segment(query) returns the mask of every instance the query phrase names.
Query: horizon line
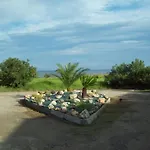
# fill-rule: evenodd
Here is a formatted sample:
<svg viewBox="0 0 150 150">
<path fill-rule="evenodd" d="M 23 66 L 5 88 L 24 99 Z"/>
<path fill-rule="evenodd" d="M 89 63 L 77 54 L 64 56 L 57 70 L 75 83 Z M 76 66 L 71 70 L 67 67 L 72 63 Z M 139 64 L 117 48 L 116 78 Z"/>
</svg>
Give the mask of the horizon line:
<svg viewBox="0 0 150 150">
<path fill-rule="evenodd" d="M 107 70 L 112 70 L 110 69 L 89 69 L 89 71 L 94 71 Z M 50 69 L 52 70 L 44 69 L 46 70 L 42 69 L 44 70 L 40 69 L 37 69 L 37 71 L 55 71 L 57 69 Z"/>
</svg>

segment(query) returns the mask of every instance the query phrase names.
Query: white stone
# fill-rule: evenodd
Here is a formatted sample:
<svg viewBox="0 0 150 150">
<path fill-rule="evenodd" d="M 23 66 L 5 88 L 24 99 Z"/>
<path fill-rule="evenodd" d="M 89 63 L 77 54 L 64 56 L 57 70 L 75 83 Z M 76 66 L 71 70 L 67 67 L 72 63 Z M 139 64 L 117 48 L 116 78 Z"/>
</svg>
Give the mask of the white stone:
<svg viewBox="0 0 150 150">
<path fill-rule="evenodd" d="M 61 101 L 63 104 L 64 100 L 65 99 L 60 99 L 60 103 Z"/>
<path fill-rule="evenodd" d="M 41 101 L 42 103 L 45 102 L 45 99 L 42 99 Z"/>
<path fill-rule="evenodd" d="M 58 92 L 62 95 L 65 93 L 62 91 Z"/>
<path fill-rule="evenodd" d="M 93 89 L 93 93 L 96 93 L 98 91 L 94 90 Z"/>
<path fill-rule="evenodd" d="M 36 98 L 32 96 L 31 99 L 34 100 Z"/>
<path fill-rule="evenodd" d="M 61 108 L 63 112 L 67 112 L 67 107 L 64 106 L 62 107 Z"/>
<path fill-rule="evenodd" d="M 56 95 L 55 97 L 58 99 L 59 99 L 63 96 L 61 95 Z"/>
<path fill-rule="evenodd" d="M 50 104 L 54 106 L 58 104 L 57 103 L 56 101 L 52 101 Z"/>
<path fill-rule="evenodd" d="M 75 103 L 80 102 L 80 99 L 77 98 L 75 99 L 74 100 Z"/>
<path fill-rule="evenodd" d="M 87 102 L 87 100 L 85 99 L 83 99 L 83 102 Z"/>
<path fill-rule="evenodd" d="M 90 97 L 92 97 L 94 94 L 95 93 L 89 92 L 86 94 Z"/>
<path fill-rule="evenodd" d="M 32 96 L 28 95 L 25 95 L 25 98 L 30 98 Z"/>
<path fill-rule="evenodd" d="M 43 97 L 47 96 L 45 95 L 47 94 L 42 94 Z"/>
<path fill-rule="evenodd" d="M 64 92 L 67 92 L 67 89 L 65 89 Z"/>
<path fill-rule="evenodd" d="M 89 100 L 89 104 L 90 102 L 92 105 L 93 101 L 94 100 Z"/>
<path fill-rule="evenodd" d="M 94 97 L 98 98 L 99 96 L 99 94 L 93 94 Z"/>
<path fill-rule="evenodd" d="M 87 97 L 85 97 L 84 100 L 89 100 L 89 98 Z"/>
<path fill-rule="evenodd" d="M 53 110 L 59 111 L 60 109 L 61 108 L 57 107 Z"/>
<path fill-rule="evenodd" d="M 40 102 L 38 103 L 40 107 L 41 106 L 43 105 L 43 102 Z"/>
<path fill-rule="evenodd" d="M 91 90 L 87 90 L 87 93 L 91 93 Z"/>
<path fill-rule="evenodd" d="M 71 115 L 76 116 L 80 113 L 78 112 L 77 111 L 73 109 L 72 111 L 71 109 Z"/>
<path fill-rule="evenodd" d="M 70 96 L 70 99 L 76 99 L 78 95 L 76 94 L 70 94 L 69 98 Z"/>
<path fill-rule="evenodd" d="M 75 90 L 72 92 L 77 93 L 81 92 L 81 90 Z"/>
<path fill-rule="evenodd" d="M 106 96 L 106 99 L 108 99 L 110 98 Z"/>
<path fill-rule="evenodd" d="M 49 104 L 48 108 L 50 109 L 54 109 L 54 106 L 51 104 Z"/>
<path fill-rule="evenodd" d="M 63 103 L 64 101 L 64 99 L 60 99 L 60 102 Z"/>
<path fill-rule="evenodd" d="M 68 102 L 64 102 L 63 101 L 62 106 L 68 107 L 69 102 L 68 104 Z"/>
</svg>

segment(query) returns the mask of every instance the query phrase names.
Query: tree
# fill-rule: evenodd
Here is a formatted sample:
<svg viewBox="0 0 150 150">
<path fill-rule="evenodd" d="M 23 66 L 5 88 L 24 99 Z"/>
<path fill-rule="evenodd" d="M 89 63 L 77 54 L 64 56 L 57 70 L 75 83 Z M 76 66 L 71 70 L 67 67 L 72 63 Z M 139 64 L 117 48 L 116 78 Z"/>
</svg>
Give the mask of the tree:
<svg viewBox="0 0 150 150">
<path fill-rule="evenodd" d="M 129 66 L 130 66 L 130 71 L 128 79 L 129 79 L 130 83 L 131 86 L 136 85 L 136 86 L 140 86 L 141 84 L 141 82 L 145 74 L 144 71 L 146 69 L 145 66 L 144 61 L 137 59 L 134 60 L 134 62 L 133 60 Z"/>
<path fill-rule="evenodd" d="M 123 64 L 113 66 L 111 72 L 106 76 L 105 80 L 109 85 L 110 86 L 114 88 L 145 88 L 150 87 L 150 78 L 149 80 L 150 74 L 150 67 L 145 67 L 144 61 L 137 59 L 135 59 L 135 60 L 128 64 L 122 63 Z"/>
<path fill-rule="evenodd" d="M 29 60 L 26 61 L 20 60 L 17 58 L 8 58 L 8 59 L 4 61 L 1 63 L 0 64 L 0 84 L 4 86 L 13 87 L 19 87 L 26 86 L 24 85 L 28 82 L 37 75 L 36 68 L 32 66 L 29 64 Z"/>
<path fill-rule="evenodd" d="M 71 87 L 74 82 L 78 80 L 81 76 L 85 74 L 85 72 L 89 70 L 90 69 L 79 67 L 78 68 L 79 63 L 69 63 L 63 67 L 61 64 L 57 64 L 58 69 L 56 71 L 57 74 L 54 74 L 54 76 L 58 77 L 62 82 L 69 92 L 71 89 Z"/>
<path fill-rule="evenodd" d="M 122 86 L 128 82 L 127 79 L 128 81 L 128 76 L 130 72 L 130 65 L 123 63 L 122 64 L 113 66 L 110 73 L 105 77 L 105 81 L 109 83 L 108 84 L 112 87 L 118 88 L 118 87 Z"/>
<path fill-rule="evenodd" d="M 87 95 L 87 88 L 96 84 L 98 78 L 95 76 L 88 75 L 84 75 L 80 77 L 81 82 L 83 87 L 82 90 L 82 98 L 85 98 Z"/>
</svg>

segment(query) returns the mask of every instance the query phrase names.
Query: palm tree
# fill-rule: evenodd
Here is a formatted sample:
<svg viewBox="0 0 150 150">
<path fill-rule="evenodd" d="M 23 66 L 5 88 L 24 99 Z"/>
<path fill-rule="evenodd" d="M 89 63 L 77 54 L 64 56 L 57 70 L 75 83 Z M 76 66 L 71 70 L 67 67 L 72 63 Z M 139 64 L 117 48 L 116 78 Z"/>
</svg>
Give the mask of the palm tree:
<svg viewBox="0 0 150 150">
<path fill-rule="evenodd" d="M 79 63 L 69 63 L 63 67 L 61 64 L 57 64 L 58 69 L 56 71 L 57 74 L 55 74 L 53 75 L 57 77 L 63 82 L 64 86 L 67 88 L 67 92 L 68 91 L 72 90 L 70 89 L 73 83 L 78 80 L 81 76 L 85 74 L 85 72 L 89 70 L 90 69 L 84 68 L 78 68 Z"/>
<path fill-rule="evenodd" d="M 85 98 L 87 95 L 87 88 L 96 84 L 97 80 L 97 77 L 95 76 L 88 75 L 84 75 L 80 77 L 81 82 L 83 87 L 82 90 L 82 98 Z"/>
</svg>

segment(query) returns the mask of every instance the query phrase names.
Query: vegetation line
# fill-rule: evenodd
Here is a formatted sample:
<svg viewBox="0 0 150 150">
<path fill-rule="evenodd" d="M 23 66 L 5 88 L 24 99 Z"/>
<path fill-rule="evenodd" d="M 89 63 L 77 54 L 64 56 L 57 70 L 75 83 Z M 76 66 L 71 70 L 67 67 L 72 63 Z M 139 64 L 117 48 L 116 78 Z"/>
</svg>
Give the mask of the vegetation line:
<svg viewBox="0 0 150 150">
<path fill-rule="evenodd" d="M 57 64 L 58 69 L 56 70 L 56 74 L 53 75 L 49 74 L 45 74 L 44 78 L 39 78 L 37 75 L 37 71 L 36 67 L 30 65 L 29 60 L 25 61 L 17 58 L 8 58 L 0 64 L 0 92 L 13 91 L 34 91 L 57 90 L 61 90 L 66 89 L 69 91 L 73 89 L 82 89 L 83 95 L 81 96 L 86 97 L 86 89 L 93 89 L 110 88 L 127 89 L 150 90 L 150 66 L 145 66 L 144 61 L 137 59 L 128 64 L 124 63 L 117 65 L 113 66 L 109 74 L 105 75 L 86 75 L 87 68 L 81 68 L 78 63 L 69 63 L 64 66 Z"/>
</svg>

